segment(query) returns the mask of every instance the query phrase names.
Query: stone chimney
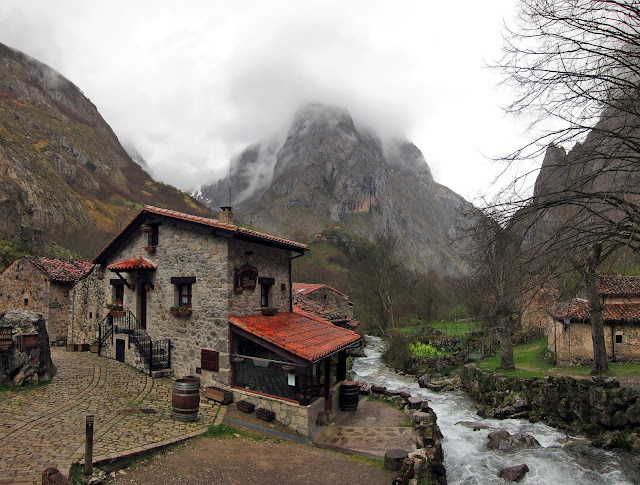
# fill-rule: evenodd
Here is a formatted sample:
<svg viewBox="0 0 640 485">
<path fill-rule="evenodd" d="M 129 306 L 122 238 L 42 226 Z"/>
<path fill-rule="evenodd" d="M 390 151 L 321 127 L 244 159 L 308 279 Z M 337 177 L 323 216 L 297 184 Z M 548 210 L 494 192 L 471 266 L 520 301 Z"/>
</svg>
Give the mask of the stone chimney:
<svg viewBox="0 0 640 485">
<path fill-rule="evenodd" d="M 219 218 L 220 222 L 226 223 L 229 224 L 233 224 L 233 215 L 231 206 L 223 206 L 219 208 L 221 209 L 221 210 L 219 214 Z"/>
</svg>

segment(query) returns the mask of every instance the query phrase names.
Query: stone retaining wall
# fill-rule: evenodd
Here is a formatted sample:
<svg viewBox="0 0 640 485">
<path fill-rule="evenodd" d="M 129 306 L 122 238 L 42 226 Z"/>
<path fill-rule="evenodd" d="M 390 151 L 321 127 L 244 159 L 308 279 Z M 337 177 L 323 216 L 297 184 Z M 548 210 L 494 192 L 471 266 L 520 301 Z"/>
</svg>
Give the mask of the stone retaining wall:
<svg viewBox="0 0 640 485">
<path fill-rule="evenodd" d="M 365 384 L 360 389 L 361 394 L 372 395 L 380 399 L 393 403 L 410 417 L 410 421 L 413 428 L 413 439 L 416 450 L 409 453 L 408 457 L 415 460 L 415 477 L 418 482 L 426 481 L 435 485 L 447 485 L 446 470 L 444 464 L 444 455 L 441 442 L 443 436 L 437 422 L 437 417 L 434 411 L 429 406 L 427 401 L 417 397 L 412 397 L 407 393 L 390 390 L 379 386 L 369 386 Z"/>
<path fill-rule="evenodd" d="M 482 416 L 496 418 L 525 418 L 533 422 L 541 420 L 553 426 L 585 433 L 593 438 L 593 444 L 607 448 L 619 447 L 631 449 L 640 453 L 640 390 L 620 386 L 616 379 L 576 379 L 566 376 L 520 379 L 508 377 L 483 371 L 474 365 L 468 365 L 463 368 L 460 376 L 462 388 L 474 398 L 487 406 L 479 411 Z"/>
</svg>

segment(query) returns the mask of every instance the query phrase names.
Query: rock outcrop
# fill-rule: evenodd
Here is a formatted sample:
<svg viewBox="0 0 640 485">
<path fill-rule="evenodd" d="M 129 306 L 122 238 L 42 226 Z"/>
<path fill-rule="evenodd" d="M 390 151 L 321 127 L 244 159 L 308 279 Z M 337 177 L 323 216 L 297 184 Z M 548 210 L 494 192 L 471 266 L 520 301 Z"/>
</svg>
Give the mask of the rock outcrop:
<svg viewBox="0 0 640 485">
<path fill-rule="evenodd" d="M 36 383 L 49 380 L 54 369 L 49 344 L 49 340 L 45 322 L 41 314 L 24 310 L 11 310 L 0 315 L 0 328 L 4 329 L 8 335 L 7 329 L 11 328 L 11 340 L 6 349 L 0 347 L 0 387 L 12 385 L 19 386 L 29 383 Z"/>
<path fill-rule="evenodd" d="M 403 260 L 408 268 L 424 272 L 435 271 L 443 275 L 457 274 L 465 268 L 459 253 L 465 246 L 463 230 L 470 222 L 460 215 L 470 204 L 446 187 L 435 182 L 420 149 L 407 140 L 381 140 L 378 135 L 355 124 L 348 112 L 341 108 L 312 104 L 296 112 L 285 141 L 253 145 L 232 161 L 230 176 L 200 189 L 200 195 L 214 210 L 220 205 L 232 205 L 237 219 L 268 231 L 303 240 L 339 228 L 345 233 L 371 240 L 378 228 L 387 226 L 401 237 Z"/>
</svg>

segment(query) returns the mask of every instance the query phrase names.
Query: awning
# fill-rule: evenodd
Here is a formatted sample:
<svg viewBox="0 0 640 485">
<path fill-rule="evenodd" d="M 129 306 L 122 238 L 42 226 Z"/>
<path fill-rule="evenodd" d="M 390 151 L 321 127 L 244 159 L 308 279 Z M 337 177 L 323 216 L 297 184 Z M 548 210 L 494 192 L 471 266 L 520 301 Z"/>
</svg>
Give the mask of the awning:
<svg viewBox="0 0 640 485">
<path fill-rule="evenodd" d="M 116 272 L 131 272 L 136 271 L 149 270 L 153 271 L 157 269 L 157 267 L 151 263 L 145 260 L 140 256 L 136 258 L 132 258 L 125 260 L 117 262 L 106 267 L 110 270 Z"/>
<path fill-rule="evenodd" d="M 315 362 L 340 350 L 358 341 L 361 337 L 353 331 L 336 326 L 327 320 L 305 313 L 278 313 L 272 316 L 255 315 L 245 316 L 230 316 L 229 320 L 232 325 L 309 362 Z"/>
</svg>

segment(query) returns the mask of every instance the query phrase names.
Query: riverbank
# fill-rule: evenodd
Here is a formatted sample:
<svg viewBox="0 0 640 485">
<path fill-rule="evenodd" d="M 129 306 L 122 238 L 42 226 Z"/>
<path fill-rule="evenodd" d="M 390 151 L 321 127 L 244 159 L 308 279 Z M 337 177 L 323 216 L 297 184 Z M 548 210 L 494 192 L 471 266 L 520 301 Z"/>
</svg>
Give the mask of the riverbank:
<svg viewBox="0 0 640 485">
<path fill-rule="evenodd" d="M 502 419 L 509 418 L 526 419 L 532 422 L 542 421 L 554 427 L 583 434 L 589 437 L 594 445 L 605 449 L 622 448 L 640 454 L 640 390 L 628 387 L 621 387 L 618 381 L 612 378 L 598 379 L 578 379 L 567 376 L 549 376 L 542 378 L 516 378 L 485 371 L 474 365 L 467 365 L 460 371 L 460 386 L 471 396 L 485 406 L 478 411 L 481 417 Z"/>
</svg>

